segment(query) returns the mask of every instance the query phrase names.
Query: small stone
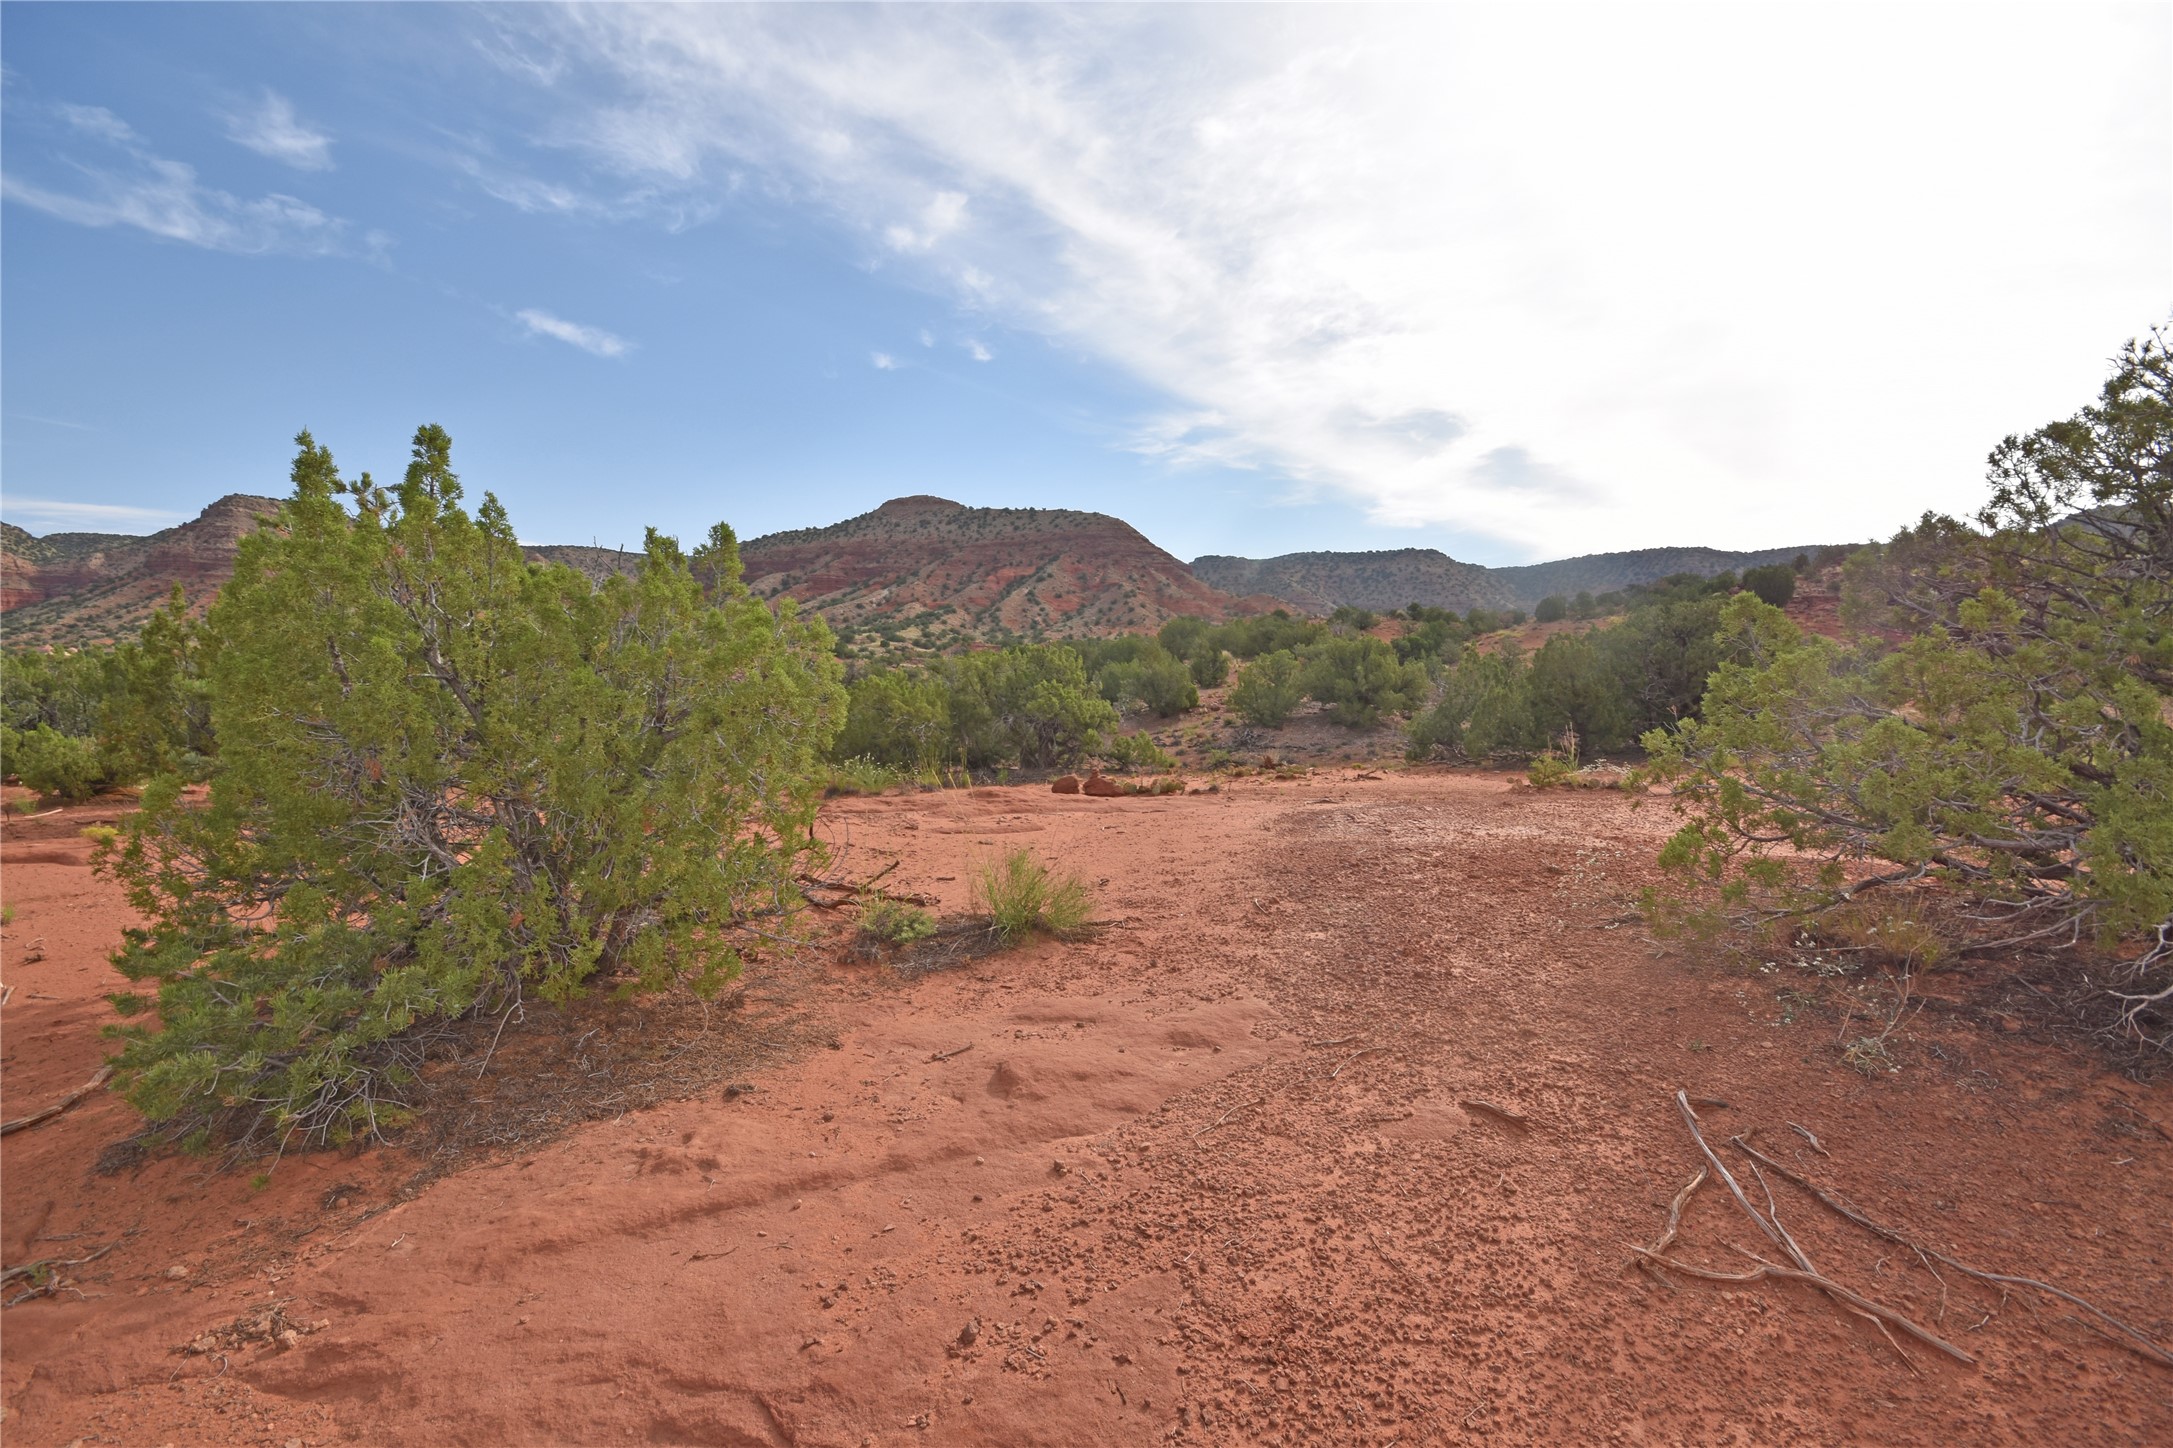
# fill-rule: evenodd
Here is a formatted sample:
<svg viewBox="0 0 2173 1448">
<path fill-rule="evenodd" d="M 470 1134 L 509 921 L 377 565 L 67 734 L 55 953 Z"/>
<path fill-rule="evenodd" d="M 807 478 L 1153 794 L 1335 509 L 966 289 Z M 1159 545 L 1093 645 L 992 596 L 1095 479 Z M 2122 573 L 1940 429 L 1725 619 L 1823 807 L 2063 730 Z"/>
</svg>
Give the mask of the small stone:
<svg viewBox="0 0 2173 1448">
<path fill-rule="evenodd" d="M 981 1331 L 981 1321 L 976 1317 L 970 1321 L 960 1332 L 956 1340 L 959 1347 L 964 1348 L 970 1348 L 977 1341 Z"/>
<path fill-rule="evenodd" d="M 1052 792 L 1060 794 L 1078 794 L 1081 790 L 1081 781 L 1075 775 L 1066 775 L 1053 780 L 1051 784 Z"/>
<path fill-rule="evenodd" d="M 187 1265 L 175 1264 L 165 1271 L 164 1276 L 170 1280 L 183 1280 L 190 1276 L 191 1270 Z"/>
</svg>

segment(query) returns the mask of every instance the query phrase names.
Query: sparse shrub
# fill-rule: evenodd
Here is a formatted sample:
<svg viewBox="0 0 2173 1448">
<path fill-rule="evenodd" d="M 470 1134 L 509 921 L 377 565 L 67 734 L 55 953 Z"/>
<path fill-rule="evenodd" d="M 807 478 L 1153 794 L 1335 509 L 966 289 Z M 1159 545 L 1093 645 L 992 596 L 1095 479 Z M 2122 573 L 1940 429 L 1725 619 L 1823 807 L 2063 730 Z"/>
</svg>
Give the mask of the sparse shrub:
<svg viewBox="0 0 2173 1448">
<path fill-rule="evenodd" d="M 1378 725 L 1386 715 L 1412 712 L 1423 705 L 1429 682 L 1424 666 L 1400 662 L 1389 643 L 1361 633 L 1352 637 L 1327 639 L 1310 651 L 1300 677 L 1306 695 L 1326 705 L 1329 717 L 1346 728 L 1368 728 Z"/>
<path fill-rule="evenodd" d="M 1741 576 L 1741 587 L 1774 607 L 1783 607 L 1792 599 L 1796 589 L 1797 570 L 1785 563 L 1747 569 Z"/>
<path fill-rule="evenodd" d="M 1228 700 L 1231 709 L 1245 722 L 1256 727 L 1279 727 L 1287 722 L 1304 696 L 1300 664 L 1296 656 L 1287 650 L 1279 650 L 1259 656 L 1241 674 Z"/>
<path fill-rule="evenodd" d="M 1166 770 L 1176 768 L 1176 760 L 1158 746 L 1153 739 L 1144 733 L 1128 733 L 1113 731 L 1101 739 L 1095 750 L 1095 755 L 1120 771 Z"/>
<path fill-rule="evenodd" d="M 63 734 L 42 723 L 29 731 L 9 729 L 0 735 L 0 769 L 18 778 L 22 784 L 46 796 L 74 800 L 87 799 L 114 780 L 95 739 Z"/>
<path fill-rule="evenodd" d="M 1092 896 L 1084 881 L 1074 876 L 1055 876 L 1025 848 L 1008 851 L 1000 861 L 981 865 L 973 874 L 972 887 L 975 904 L 990 918 L 992 930 L 1008 945 L 1018 944 L 1038 931 L 1061 937 L 1079 932 L 1091 916 Z"/>
<path fill-rule="evenodd" d="M 1698 722 L 1646 736 L 1654 778 L 1671 782 L 1685 822 L 1660 856 L 1696 905 L 1734 917 L 1791 909 L 1808 916 L 1923 880 L 1945 884 L 1969 901 L 1974 950 L 2024 942 L 2120 949 L 2124 1028 L 2165 1047 L 2173 1030 L 2173 730 L 2165 723 L 2173 680 L 2173 482 L 2173 356 L 2163 332 L 2128 346 L 2096 401 L 2072 417 L 2004 441 L 1990 456 L 1991 496 L 1973 526 L 1933 516 L 1846 564 L 1844 615 L 1909 635 L 1897 645 L 1874 633 L 1845 646 L 1807 634 L 1755 594 L 1737 594 L 1722 617 L 1738 648 L 1714 675 Z M 1853 862 L 1879 862 L 1867 879 Z"/>
<path fill-rule="evenodd" d="M 1576 764 L 1551 750 L 1542 752 L 1533 758 L 1528 768 L 1527 780 L 1534 789 L 1567 786 L 1575 781 L 1578 773 Z"/>
<path fill-rule="evenodd" d="M 1193 683 L 1200 689 L 1219 688 L 1227 681 L 1229 673 L 1229 658 L 1221 649 L 1203 649 L 1189 658 L 1188 669 Z"/>
<path fill-rule="evenodd" d="M 89 825 L 82 828 L 80 832 L 81 837 L 90 841 L 95 845 L 106 846 L 113 844 L 119 837 L 120 831 L 113 826 L 103 825 Z"/>
<path fill-rule="evenodd" d="M 1561 621 L 1569 615 L 1569 600 L 1558 594 L 1541 599 L 1534 609 L 1534 619 L 1541 624 Z"/>
<path fill-rule="evenodd" d="M 1143 641 L 1131 659 L 1104 665 L 1095 678 L 1101 696 L 1124 712 L 1141 710 L 1166 719 L 1198 706 L 1198 691 L 1188 666 L 1154 641 Z"/>
<path fill-rule="evenodd" d="M 908 902 L 895 899 L 886 895 L 878 895 L 865 906 L 859 920 L 859 928 L 869 935 L 891 944 L 905 944 L 932 936 L 937 930 L 935 919 L 928 911 Z"/>
<path fill-rule="evenodd" d="M 303 433 L 280 528 L 247 537 L 205 628 L 223 640 L 209 674 L 220 757 L 207 807 L 184 804 L 177 774 L 154 780 L 110 864 L 151 926 L 130 932 L 114 963 L 131 982 L 154 984 L 161 1029 L 123 1026 L 116 1084 L 166 1138 L 188 1144 L 301 1144 L 373 1134 L 401 1117 L 401 1094 L 431 1037 L 464 1016 L 511 1010 L 531 993 L 563 1002 L 601 973 L 653 989 L 682 978 L 707 991 L 736 974 L 738 928 L 797 900 L 796 874 L 811 854 L 821 757 L 846 703 L 827 630 L 753 598 L 740 582 L 735 540 L 721 524 L 691 557 L 652 530 L 637 574 L 592 583 L 566 567 L 530 566 L 498 501 L 465 512 L 442 429 L 423 427 L 398 490 L 342 481 L 329 454 Z M 114 1003 L 130 1015 L 146 1003 L 126 994 Z"/>
<path fill-rule="evenodd" d="M 863 756 L 829 764 L 824 791 L 832 795 L 878 795 L 888 792 L 904 782 L 907 776 L 899 770 L 879 763 Z"/>
</svg>

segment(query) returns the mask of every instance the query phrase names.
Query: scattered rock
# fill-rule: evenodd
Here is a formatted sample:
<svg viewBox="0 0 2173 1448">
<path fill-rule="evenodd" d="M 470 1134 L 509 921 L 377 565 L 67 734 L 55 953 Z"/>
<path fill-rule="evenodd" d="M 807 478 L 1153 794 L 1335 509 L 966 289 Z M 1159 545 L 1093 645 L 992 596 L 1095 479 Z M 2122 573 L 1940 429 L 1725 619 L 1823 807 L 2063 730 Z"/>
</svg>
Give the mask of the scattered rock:
<svg viewBox="0 0 2173 1448">
<path fill-rule="evenodd" d="M 1067 775 L 1056 778 L 1051 784 L 1052 792 L 1060 794 L 1079 794 L 1081 789 L 1081 781 L 1075 775 Z"/>
<path fill-rule="evenodd" d="M 190 1276 L 192 1270 L 187 1265 L 176 1264 L 166 1269 L 164 1276 L 170 1280 L 183 1280 Z"/>
<path fill-rule="evenodd" d="M 1081 789 L 1085 795 L 1106 798 L 1123 796 L 1126 792 L 1122 785 L 1096 772 L 1085 781 Z"/>
</svg>

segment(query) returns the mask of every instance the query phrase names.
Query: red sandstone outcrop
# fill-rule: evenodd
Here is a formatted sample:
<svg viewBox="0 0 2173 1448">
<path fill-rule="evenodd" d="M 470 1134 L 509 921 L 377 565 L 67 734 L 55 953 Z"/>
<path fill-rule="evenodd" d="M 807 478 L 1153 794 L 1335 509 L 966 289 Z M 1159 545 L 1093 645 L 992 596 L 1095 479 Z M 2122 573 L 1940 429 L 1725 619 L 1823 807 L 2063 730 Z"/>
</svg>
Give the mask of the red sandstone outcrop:
<svg viewBox="0 0 2173 1448">
<path fill-rule="evenodd" d="M 200 612 L 231 575 L 240 540 L 280 506 L 278 499 L 234 493 L 211 504 L 196 519 L 148 536 L 60 532 L 37 537 L 12 526 L 0 525 L 0 610 L 7 613 L 6 634 L 11 645 L 67 645 L 112 640 L 133 635 L 179 583 L 193 610 Z"/>
</svg>

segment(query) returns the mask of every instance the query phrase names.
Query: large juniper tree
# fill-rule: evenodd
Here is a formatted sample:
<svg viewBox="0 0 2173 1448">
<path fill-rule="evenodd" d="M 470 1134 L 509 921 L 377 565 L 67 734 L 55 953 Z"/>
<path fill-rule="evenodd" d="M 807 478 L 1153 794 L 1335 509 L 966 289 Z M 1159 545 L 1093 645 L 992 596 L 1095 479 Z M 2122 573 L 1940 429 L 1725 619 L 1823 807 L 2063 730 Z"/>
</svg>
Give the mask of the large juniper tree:
<svg viewBox="0 0 2173 1448">
<path fill-rule="evenodd" d="M 1991 498 L 1972 527 L 1934 516 L 1848 565 L 1849 615 L 1871 632 L 1850 649 L 1802 635 L 1778 611 L 1744 594 L 1724 616 L 1739 659 L 1717 669 L 1697 721 L 1647 737 L 1658 775 L 1673 780 L 1688 819 L 1663 861 L 1719 885 L 1724 903 L 1775 891 L 1774 910 L 1815 911 L 1872 889 L 1931 879 L 1959 886 L 1976 901 L 1983 945 L 2128 941 L 2127 1022 L 2148 1032 L 2173 994 L 2162 973 L 2173 959 L 2173 731 L 2165 723 L 2173 675 L 2173 376 L 2164 332 L 2126 348 L 2096 401 L 2071 418 L 2005 441 L 1990 457 Z M 1825 867 L 1808 883 L 1787 868 L 1807 855 Z"/>
<path fill-rule="evenodd" d="M 120 998 L 125 1012 L 154 1006 L 162 1029 L 126 1028 L 117 1081 L 135 1104 L 176 1139 L 325 1140 L 382 1128 L 431 1033 L 471 1013 L 510 1011 L 530 992 L 562 1000 L 602 973 L 651 987 L 684 978 L 708 989 L 737 970 L 736 932 L 790 906 L 796 864 L 812 846 L 816 760 L 836 728 L 844 699 L 826 631 L 747 593 L 730 531 L 720 526 L 692 557 L 652 530 L 638 574 L 594 584 L 566 567 L 529 565 L 497 500 L 466 512 L 443 430 L 425 426 L 398 488 L 343 483 L 328 452 L 303 433 L 283 513 L 242 545 L 234 577 L 208 615 L 211 714 L 220 752 L 207 803 L 189 798 L 173 775 L 152 785 L 111 861 L 150 925 L 131 933 L 116 963 L 156 996 Z"/>
</svg>

